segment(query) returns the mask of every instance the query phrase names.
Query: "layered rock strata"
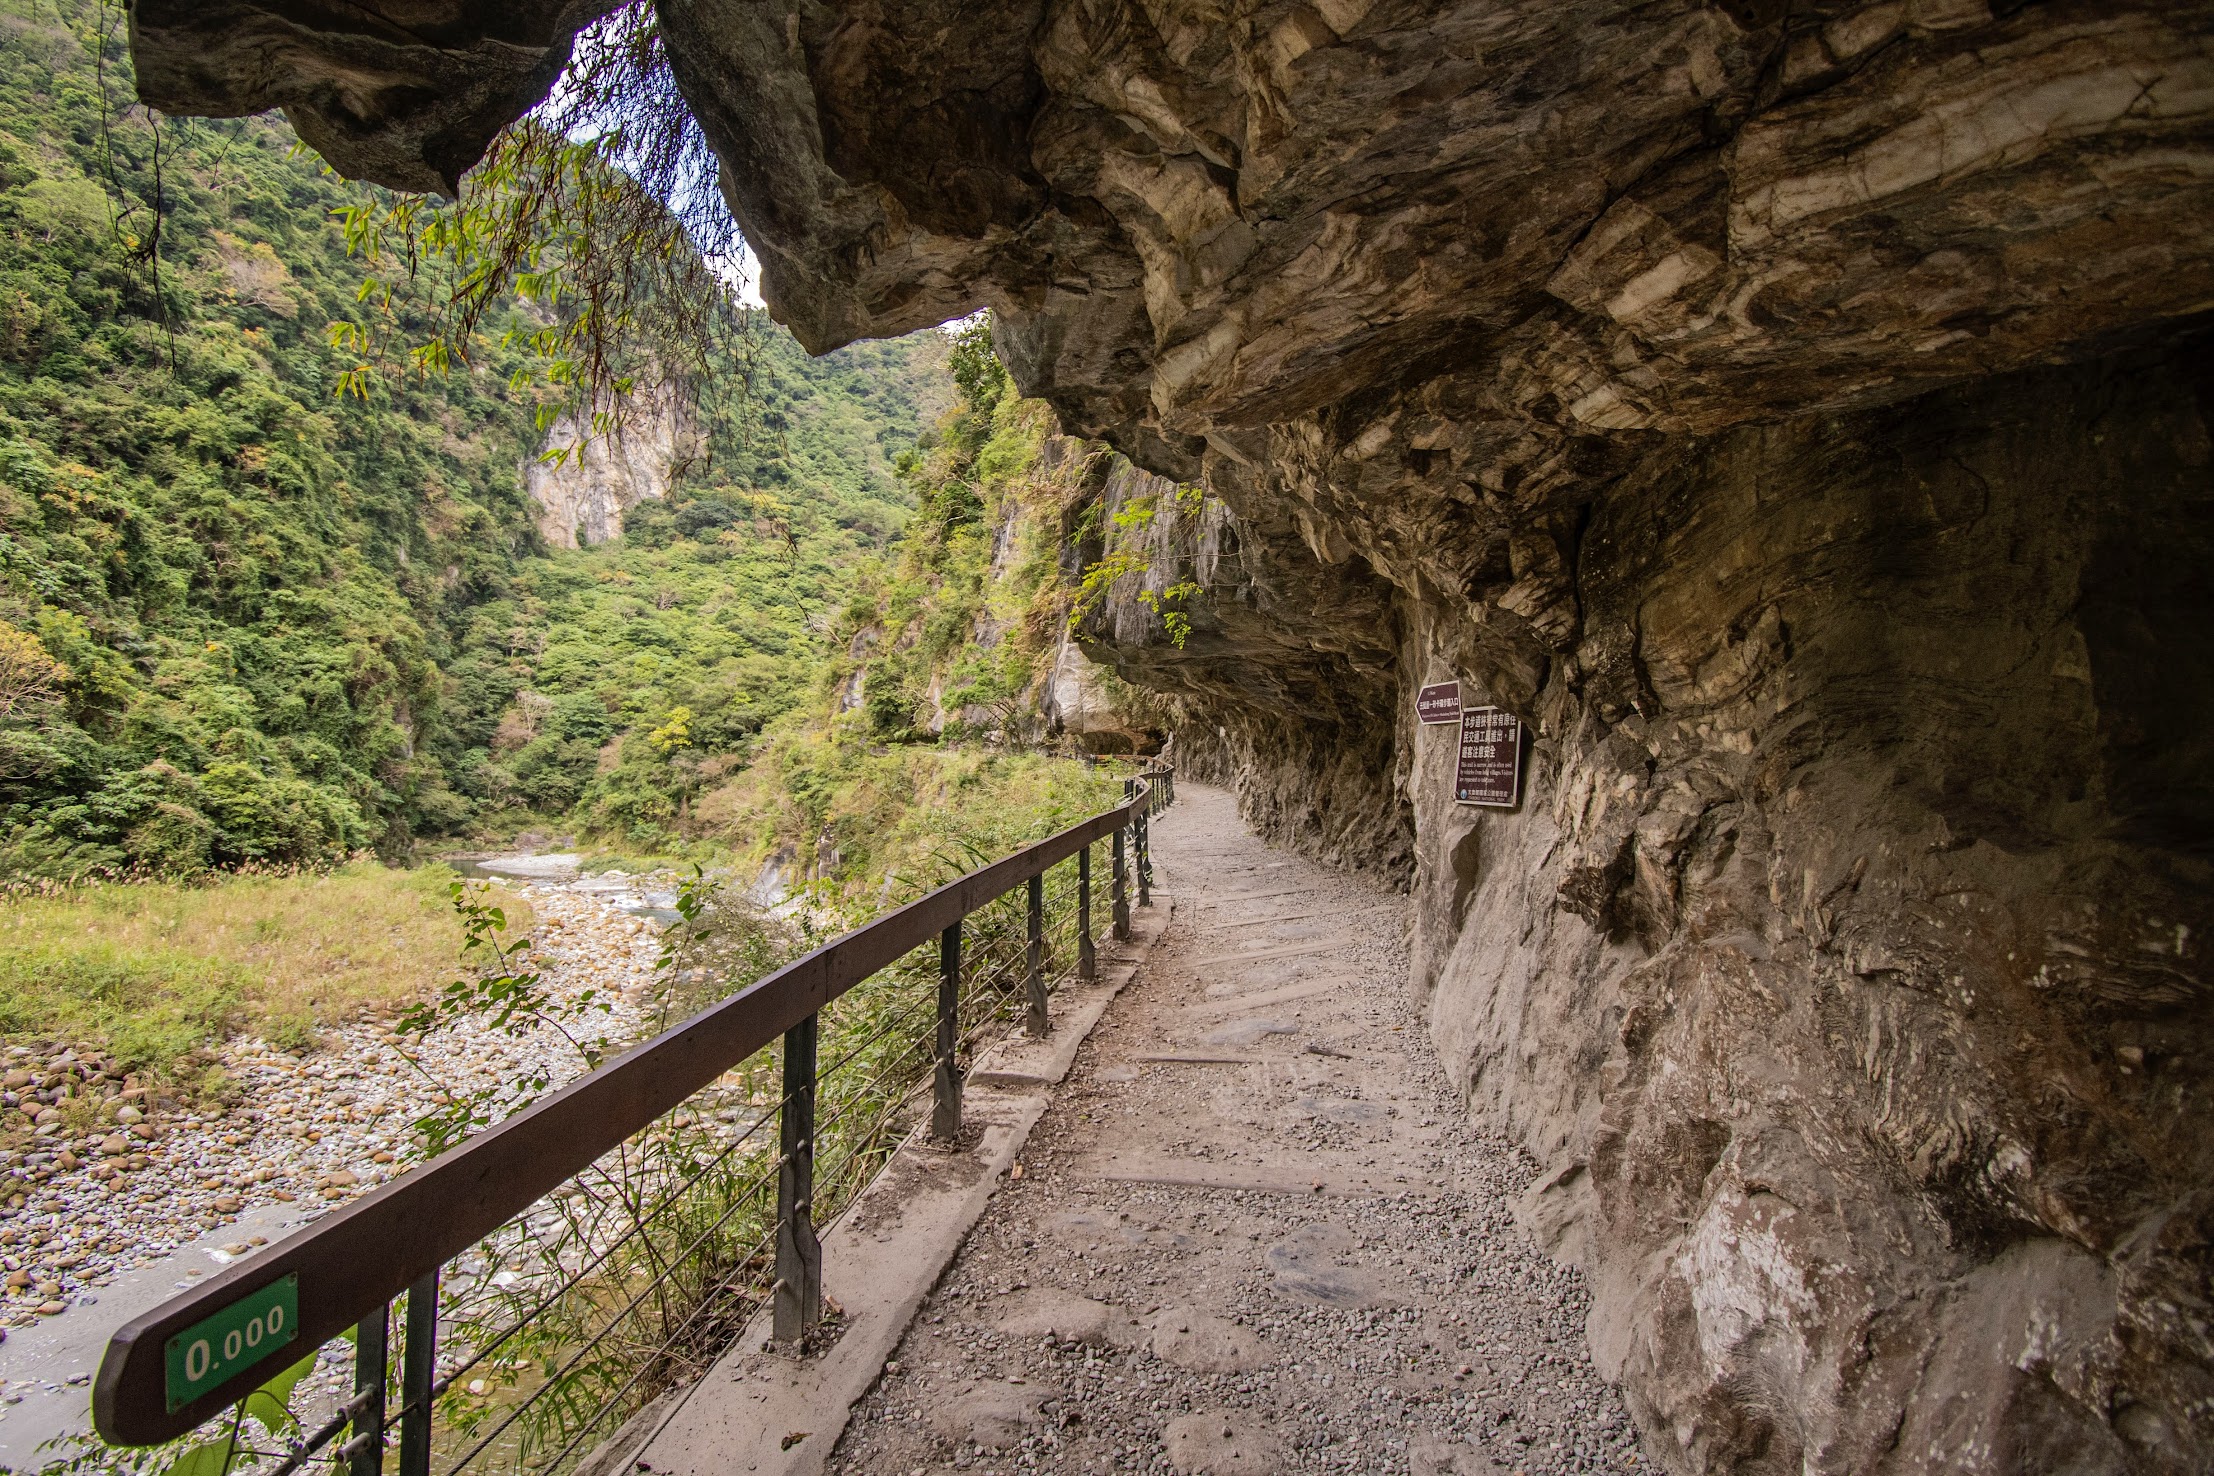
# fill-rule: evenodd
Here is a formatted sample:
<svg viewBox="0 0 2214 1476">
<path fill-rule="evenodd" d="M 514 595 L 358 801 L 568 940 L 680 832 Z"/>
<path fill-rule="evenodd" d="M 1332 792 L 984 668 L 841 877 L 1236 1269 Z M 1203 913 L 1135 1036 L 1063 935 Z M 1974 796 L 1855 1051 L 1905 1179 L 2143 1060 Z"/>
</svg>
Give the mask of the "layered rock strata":
<svg viewBox="0 0 2214 1476">
<path fill-rule="evenodd" d="M 164 111 L 233 118 L 282 108 L 298 135 L 344 173 L 410 191 L 452 193 L 505 123 L 542 100 L 568 61 L 578 29 L 614 8 L 607 0 L 435 0 L 312 0 L 271 6 L 247 0 L 135 0 L 128 8 L 137 89 L 144 104 Z"/>
<path fill-rule="evenodd" d="M 1415 986 L 1472 1106 L 1551 1166 L 1528 1200 L 1529 1223 L 1595 1277 L 1594 1349 L 1622 1382 L 1652 1455 L 1679 1472 L 2199 1471 L 2214 1463 L 2214 1189 L 2205 939 L 2214 922 L 2214 607 L 2205 313 L 2214 291 L 2214 6 L 2121 1 L 1833 0 L 1203 3 L 667 0 L 658 7 L 679 82 L 724 159 L 726 194 L 762 255 L 769 304 L 814 349 L 995 307 L 1003 358 L 1067 423 L 1213 499 L 1157 536 L 1155 592 L 1190 578 L 1187 637 L 1103 610 L 1091 638 L 1132 682 L 1181 696 L 1187 759 L 1237 772 L 1256 819 L 1352 864 L 1405 869 L 1416 894 Z M 1507 813 L 1454 805 L 1447 740 L 1407 711 L 1412 687 L 1453 676 L 1533 729 L 1526 798 Z M 139 63 L 172 108 L 291 102 L 285 78 L 215 59 L 191 69 L 142 23 Z M 491 31 L 466 24 L 427 43 L 423 137 L 469 138 L 504 120 L 504 106 L 430 85 Z M 402 185 L 447 166 L 373 119 L 309 134 L 343 163 Z M 351 53 L 315 44 L 309 5 L 233 6 L 307 36 L 305 74 Z"/>
</svg>

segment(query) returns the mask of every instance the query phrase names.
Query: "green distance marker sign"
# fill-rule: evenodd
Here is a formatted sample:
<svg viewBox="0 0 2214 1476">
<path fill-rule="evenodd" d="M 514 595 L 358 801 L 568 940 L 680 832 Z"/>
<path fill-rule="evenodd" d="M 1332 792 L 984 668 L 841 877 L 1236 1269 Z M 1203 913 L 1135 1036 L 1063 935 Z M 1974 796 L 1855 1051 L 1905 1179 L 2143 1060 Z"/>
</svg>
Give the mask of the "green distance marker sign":
<svg viewBox="0 0 2214 1476">
<path fill-rule="evenodd" d="M 231 1304 L 170 1338 L 167 1342 L 165 1392 L 168 1409 L 174 1412 L 298 1337 L 298 1274 L 290 1274 Z"/>
</svg>

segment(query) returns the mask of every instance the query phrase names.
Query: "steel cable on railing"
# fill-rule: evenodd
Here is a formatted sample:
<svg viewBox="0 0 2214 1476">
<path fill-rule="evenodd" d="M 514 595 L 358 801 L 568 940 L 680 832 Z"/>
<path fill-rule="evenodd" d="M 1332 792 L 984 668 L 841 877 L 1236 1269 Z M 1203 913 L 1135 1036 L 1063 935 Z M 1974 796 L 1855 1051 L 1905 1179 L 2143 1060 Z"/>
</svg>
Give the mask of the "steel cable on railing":
<svg viewBox="0 0 2214 1476">
<path fill-rule="evenodd" d="M 846 1103 L 817 1125 L 816 1140 L 819 1144 L 830 1130 L 861 1104 L 864 1096 L 857 1091 Z M 888 1110 L 894 1110 L 918 1091 L 923 1081 L 927 1079 L 927 1072 L 919 1071 L 914 1081 L 895 1098 L 890 1099 Z M 894 1074 L 892 1067 L 888 1067 L 861 1085 L 864 1089 L 878 1084 Z M 928 1050 L 932 1044 L 927 1038 L 916 1042 L 901 1055 Z M 896 1067 L 902 1057 L 894 1057 L 892 1066 Z M 934 1057 L 926 1054 L 923 1058 L 926 1064 Z"/>
<path fill-rule="evenodd" d="M 970 989 L 958 999 L 963 1013 L 980 999 L 996 995 L 993 1005 L 963 1036 L 964 1043 L 972 1043 L 1005 1013 L 1005 1006 L 1017 998 L 1017 967 L 1028 982 L 1028 936 L 1016 936 L 1011 926 L 1001 937 L 985 941 L 984 959 L 998 966 L 980 971 Z M 610 1397 L 603 1401 L 541 1469 L 556 1468 L 655 1365 L 656 1361 L 670 1353 L 706 1312 L 709 1304 L 703 1302 L 683 1322 Z M 916 1071 L 907 1090 L 882 1102 L 867 1123 L 868 1131 L 842 1145 L 844 1152 L 815 1166 L 817 1175 L 834 1183 L 865 1156 L 878 1128 L 896 1115 L 914 1095 L 922 1074 Z M 870 1091 L 900 1070 L 908 1057 L 922 1053 L 929 1041 L 918 1038 L 892 1057 L 886 1066 L 851 1090 L 850 1099 L 816 1127 L 817 1143 L 869 1101 Z M 920 1001 L 897 1014 L 816 1077 L 819 1084 L 846 1067 L 896 1028 L 922 1014 L 929 1001 Z M 564 1376 L 685 1262 L 680 1256 L 625 1306 L 593 1340 L 571 1358 L 556 1377 Z M 766 1187 L 769 1176 L 765 1173 L 750 1186 L 684 1254 L 697 1250 L 755 1192 Z M 528 1401 L 447 1470 L 451 1476 L 516 1421 Z M 773 1227 L 747 1251 L 748 1256 L 763 1254 L 776 1235 Z M 1042 976 L 1056 983 L 1073 969 L 1040 968 Z M 684 1405 L 681 1400 L 656 1429 L 656 1436 Z M 784 1161 L 780 1156 L 775 1167 L 781 1169 Z M 451 1374 L 440 1386 L 450 1386 Z M 1051 948 L 1050 934 L 1042 940 Z M 686 1187 L 702 1176 L 696 1174 Z M 767 1120 L 757 1119 L 756 1128 Z"/>
<path fill-rule="evenodd" d="M 493 1355 L 511 1339 L 550 1310 L 632 1239 L 643 1233 L 665 1211 L 682 1200 L 682 1196 L 775 1117 L 766 1110 L 754 1123 L 664 1198 L 539 1301 L 535 1308 L 489 1342 L 472 1350 L 470 1356 L 433 1381 L 433 1400 L 450 1390 L 455 1381 Z M 340 1413 L 291 1452 L 265 1452 L 270 1456 L 284 1455 L 287 1461 L 268 1476 L 289 1476 L 354 1420 L 352 1414 Z M 386 1413 L 386 1424 L 396 1422 L 412 1405 Z"/>
<path fill-rule="evenodd" d="M 1012 928 L 1002 935 L 964 928 L 963 947 L 964 973 L 979 977 L 995 967 L 1019 966 L 1025 939 Z"/>
<path fill-rule="evenodd" d="M 816 1123 L 814 1137 L 818 1145 L 855 1108 L 869 1100 L 875 1089 L 889 1079 L 904 1074 L 909 1076 L 908 1082 L 892 1100 L 894 1107 L 906 1099 L 927 1076 L 930 1063 L 934 1060 L 934 1045 L 930 1035 L 918 1035 L 884 1060 L 874 1074 L 856 1083 L 850 1083 L 838 1094 L 844 1101 Z M 913 1064 L 909 1065 L 910 1058 L 918 1058 Z"/>
<path fill-rule="evenodd" d="M 818 1124 L 816 1138 L 818 1144 L 829 1131 L 864 1103 L 866 1089 L 878 1085 L 895 1075 L 902 1059 L 909 1054 L 921 1055 L 924 1065 L 935 1058 L 927 1053 L 931 1042 L 923 1039 L 894 1059 L 885 1069 L 861 1084 L 863 1090 L 854 1092 L 849 1099 Z M 927 1078 L 927 1071 L 918 1070 L 914 1079 L 891 1100 L 895 1106 L 917 1091 Z"/>
<path fill-rule="evenodd" d="M 653 1351 L 630 1378 L 594 1411 L 590 1418 L 551 1459 L 543 1463 L 539 1470 L 554 1469 L 599 1422 L 654 1366 L 654 1360 L 667 1355 L 713 1303 L 703 1300 L 674 1334 Z M 757 1255 L 774 1241 L 776 1232 L 774 1227 L 748 1251 Z M 654 1431 L 656 1437 L 689 1398 L 689 1392 Z M 446 1476 L 452 1476 L 460 1468 L 459 1463 L 448 1469 Z"/>
<path fill-rule="evenodd" d="M 445 1470 L 447 1476 L 452 1476 L 522 1416 L 536 1401 L 552 1389 L 626 1317 L 667 1280 L 684 1261 L 727 1223 L 730 1217 L 750 1201 L 752 1194 L 771 1181 L 784 1165 L 786 1156 L 779 1154 L 765 1173 L 735 1195 L 721 1215 L 660 1273 L 650 1279 L 636 1295 L 609 1319 L 608 1323 L 516 1407 L 491 1432 Z M 397 1418 L 416 1406 L 409 1404 L 390 1418 Z M 451 1374 L 443 1383 L 451 1388 Z M 433 1400 L 441 1391 L 434 1385 Z"/>
<path fill-rule="evenodd" d="M 972 1055 L 994 1026 L 1014 1013 L 1007 1006 L 1020 1003 L 1018 989 L 1010 988 L 1003 991 L 997 991 L 990 1008 L 973 1013 L 969 1006 L 995 991 L 980 989 L 963 997 L 961 1015 L 969 1021 L 957 1028 L 957 1055 L 962 1058 Z"/>
<path fill-rule="evenodd" d="M 354 1420 L 352 1414 L 342 1411 L 291 1452 L 284 1453 L 285 1460 L 267 1476 L 288 1476 L 302 1467 L 325 1445 Z"/>
<path fill-rule="evenodd" d="M 482 1362 L 555 1305 L 632 1238 L 642 1233 L 711 1171 L 774 1119 L 774 1114 L 766 1110 L 755 1122 L 663 1199 L 544 1298 L 534 1310 L 440 1378 L 434 1386 L 434 1396 L 451 1387 L 453 1381 Z M 782 1099 L 775 1105 L 781 1110 Z"/>
<path fill-rule="evenodd" d="M 925 997 L 898 1014 L 882 1028 L 849 1051 L 847 1055 L 831 1066 L 817 1072 L 817 1084 L 825 1081 L 848 1064 L 871 1045 L 891 1033 L 894 1027 L 910 1020 L 914 1017 L 935 1010 L 935 1001 Z"/>
<path fill-rule="evenodd" d="M 1027 981 L 1027 960 L 1019 960 L 1007 966 L 1008 971 L 981 977 L 960 997 L 960 1015 L 970 1017 L 972 1007 L 977 1001 L 991 997 L 991 1007 L 975 1017 L 973 1023 L 962 1028 L 960 1035 L 963 1045 L 972 1047 L 982 1039 L 982 1033 L 1007 1013 L 1007 1006 L 1023 1004 L 1023 987 Z"/>
<path fill-rule="evenodd" d="M 780 1154 L 773 1164 L 738 1196 L 712 1226 L 681 1255 L 672 1259 L 668 1269 L 652 1279 L 629 1304 L 614 1316 L 598 1335 L 575 1353 L 568 1363 L 520 1405 L 490 1434 L 448 1470 L 450 1476 L 507 1428 L 547 1389 L 568 1372 L 653 1290 L 667 1281 L 684 1262 L 686 1258 L 720 1228 L 751 1194 L 765 1188 L 774 1173 L 782 1168 L 786 1159 Z M 625 1243 L 643 1231 L 646 1222 L 642 1219 L 638 1225 L 610 1245 L 524 1319 L 470 1358 L 466 1363 L 448 1372 L 434 1384 L 434 1397 L 450 1389 L 457 1378 L 481 1362 L 517 1332 L 548 1310 Z M 868 1090 L 892 1075 L 904 1058 L 927 1045 L 927 1039 L 917 1039 L 892 1058 L 892 1065 L 860 1083 L 853 1100 L 816 1125 L 817 1142 L 862 1103 Z M 900 1013 L 850 1050 L 827 1070 L 817 1073 L 818 1084 L 828 1079 L 902 1024 L 934 1007 L 934 1002 L 925 1000 Z M 680 1201 L 684 1194 L 729 1154 L 727 1150 L 695 1173 L 656 1207 L 654 1215 Z M 911 1090 L 890 1102 L 879 1114 L 879 1120 L 895 1112 Z M 842 1160 L 833 1160 L 832 1172 L 844 1167 L 859 1152 L 850 1148 Z M 772 1119 L 765 1111 L 744 1136 L 750 1137 Z M 684 1326 L 689 1327 L 698 1315 L 697 1310 Z M 763 1243 L 773 1239 L 773 1229 Z"/>
<path fill-rule="evenodd" d="M 405 1379 L 411 1398 L 386 1418 L 382 1392 L 366 1408 L 377 1412 L 378 1425 L 400 1422 L 403 1471 L 420 1471 L 432 1410 L 461 1378 L 509 1350 L 517 1337 L 535 1325 L 554 1348 L 576 1335 L 582 1339 L 538 1387 L 500 1417 L 447 1470 L 457 1471 L 530 1419 L 529 1429 L 561 1429 L 582 1420 L 547 1464 L 558 1465 L 717 1307 L 730 1308 L 725 1298 L 708 1298 L 685 1312 L 670 1290 L 696 1269 L 727 1277 L 743 1266 L 754 1266 L 776 1232 L 766 1230 L 737 1263 L 725 1263 L 730 1246 L 702 1252 L 726 1233 L 735 1216 L 763 1207 L 770 1180 L 789 1171 L 799 1175 L 778 1188 L 779 1216 L 811 1204 L 820 1211 L 849 1202 L 883 1154 L 886 1127 L 910 1109 L 944 1040 L 971 1071 L 979 1043 L 1007 1016 L 1029 1010 L 1029 1029 L 1044 1028 L 1044 1001 L 1071 976 L 1088 977 L 1101 949 L 1088 922 L 1121 915 L 1128 893 L 1121 887 L 1094 886 L 1090 872 L 1099 842 L 1111 836 L 1129 864 L 1114 867 L 1115 880 L 1143 880 L 1144 849 L 1123 846 L 1128 827 L 1115 824 L 1137 815 L 1138 837 L 1143 836 L 1143 816 L 1128 807 L 1094 816 L 1042 843 L 1057 846 L 1059 859 L 1025 868 L 1021 853 L 985 865 L 917 899 L 919 917 L 903 908 L 856 931 L 853 952 L 843 951 L 844 939 L 788 964 L 758 990 L 741 991 L 650 1043 L 647 1055 L 626 1059 L 588 1077 L 581 1088 L 605 1098 L 624 1128 L 642 1134 L 635 1140 L 594 1133 L 568 1092 L 520 1116 L 566 1123 L 567 1142 L 588 1149 L 569 1160 L 584 1159 L 612 1137 L 617 1156 L 575 1168 L 568 1188 L 531 1183 L 531 1151 L 559 1159 L 558 1139 L 518 1136 L 514 1126 L 493 1135 L 469 1166 L 525 1191 L 483 1205 L 492 1210 L 538 1196 L 506 1222 L 481 1230 L 469 1217 L 480 1212 L 459 1201 L 434 1261 L 392 1255 L 382 1248 L 395 1242 L 363 1240 L 364 1231 L 380 1221 L 372 1205 L 367 1219 L 349 1214 L 307 1240 L 326 1261 L 343 1246 L 354 1260 L 338 1262 L 339 1274 L 317 1284 L 320 1302 L 310 1309 L 302 1297 L 303 1330 L 323 1339 L 336 1313 L 359 1319 L 366 1340 L 370 1314 L 343 1303 L 353 1281 L 398 1286 L 403 1268 L 419 1289 L 410 1300 Z M 713 1142 L 718 1126 L 675 1109 L 717 1087 L 708 1077 L 720 1061 L 737 1060 L 724 1071 L 737 1071 L 775 1040 L 770 1030 L 784 1031 L 787 1092 L 770 1103 L 747 1102 L 753 1118 L 724 1143 Z M 631 1247 L 641 1247 L 627 1276 L 651 1275 L 594 1331 L 588 1309 L 555 1310 L 586 1288 Z M 582 1395 L 625 1374 L 621 1358 L 610 1355 L 584 1370 L 584 1361 L 612 1343 L 624 1349 L 643 1327 L 668 1326 L 670 1317 L 680 1317 L 674 1332 L 596 1408 L 586 1410 Z M 105 1430 L 119 1424 L 131 1430 L 158 1428 L 159 1412 L 144 1418 L 142 1360 L 120 1362 L 125 1378 L 99 1404 Z M 452 1317 L 463 1357 L 440 1377 L 430 1343 L 414 1326 L 418 1314 L 438 1320 L 437 1302 L 459 1303 Z M 387 1381 L 381 1375 L 360 1387 L 347 1412 L 293 1447 L 287 1469 L 295 1469 L 363 1414 L 363 1400 Z M 844 1031 L 838 1029 L 839 1010 L 823 1008 L 877 973 L 891 976 L 892 1004 L 871 1000 Z M 733 1158 L 761 1144 L 773 1116 L 783 1123 L 789 1153 L 753 1161 L 759 1170 L 739 1184 L 725 1184 Z M 923 984 L 930 974 L 926 928 L 939 932 L 940 968 L 948 958 L 960 961 L 965 941 L 966 967 L 937 980 L 936 998 L 897 1003 L 899 989 Z M 959 1129 L 958 1077 L 940 1076 L 932 1130 L 949 1134 Z M 168 1319 L 184 1318 L 166 1308 L 144 1328 L 117 1335 L 110 1356 L 169 1335 Z M 443 1263 L 466 1258 L 467 1278 L 423 1312 L 415 1303 L 436 1283 Z M 519 1265 L 535 1282 L 543 1269 L 552 1272 L 541 1295 L 510 1296 L 504 1290 L 515 1278 L 499 1264 Z M 686 1225 L 712 1214 L 703 1229 L 664 1249 L 659 1230 L 680 1209 Z M 641 1067 L 664 1056 L 684 1083 L 664 1093 Z M 479 1343 L 477 1318 L 513 1308 L 520 1314 Z M 838 1055 L 824 1070 L 815 1067 L 817 1033 L 828 1031 Z M 783 1330 L 788 1309 L 778 1301 L 779 1337 L 803 1335 L 813 1316 L 802 1309 L 791 1333 Z M 633 1116 L 623 1103 L 642 1101 L 671 1117 L 634 1127 L 646 1113 Z M 431 1183 L 460 1182 L 453 1163 L 417 1186 L 416 1200 Z M 938 1019 L 943 1038 L 924 1024 L 934 1007 L 951 1012 Z M 716 1112 L 713 1105 L 695 1111 L 736 1123 L 738 1112 Z M 813 1014 L 786 1013 L 813 992 Z M 827 1091 L 829 1112 L 817 1123 L 814 1103 Z M 719 1040 L 728 1042 L 727 1054 L 701 1056 Z M 382 1218 L 410 1200 L 404 1188 Z M 397 1294 L 379 1291 L 387 1315 Z M 885 959 L 888 943 L 911 951 Z M 660 1311 L 641 1314 L 649 1299 L 657 1298 Z M 818 1274 L 780 1267 L 778 1276 Z M 125 1410 L 132 1425 L 116 1418 L 116 1409 Z M 312 1254 L 296 1250 L 295 1261 Z"/>
<path fill-rule="evenodd" d="M 986 994 L 998 990 L 1003 1003 L 1022 1003 L 1022 988 L 1027 984 L 1030 971 L 1028 941 L 1020 939 L 1021 951 L 1004 961 L 996 972 L 979 977 L 962 998 L 964 1008 Z M 1056 962 L 1064 956 L 1055 948 L 1049 931 L 1041 936 L 1040 978 L 1050 983 L 1073 969 L 1073 961 Z M 999 1015 L 996 1009 L 986 1017 L 985 1024 Z"/>
</svg>

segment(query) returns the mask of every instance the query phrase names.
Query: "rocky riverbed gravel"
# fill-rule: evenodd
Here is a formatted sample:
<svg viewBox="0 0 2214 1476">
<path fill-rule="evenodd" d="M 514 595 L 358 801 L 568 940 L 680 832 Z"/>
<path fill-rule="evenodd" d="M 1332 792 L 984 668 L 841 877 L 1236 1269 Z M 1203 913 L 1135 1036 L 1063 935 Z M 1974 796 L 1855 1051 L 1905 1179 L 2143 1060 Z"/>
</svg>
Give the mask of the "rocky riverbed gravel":
<svg viewBox="0 0 2214 1476">
<path fill-rule="evenodd" d="M 16 1327 L 96 1304 L 99 1289 L 120 1272 L 152 1263 L 258 1205 L 283 1204 L 333 1209 L 403 1171 L 420 1153 L 412 1124 L 450 1093 L 544 1069 L 557 1082 L 583 1069 L 577 1051 L 558 1033 L 543 1028 L 515 1039 L 468 1022 L 418 1041 L 395 1034 L 385 1022 L 361 1021 L 327 1032 L 319 1050 L 295 1056 L 253 1038 L 230 1042 L 215 1059 L 230 1082 L 219 1103 L 192 1105 L 165 1098 L 92 1053 L 13 1047 L 0 1056 L 0 1104 L 27 1138 L 0 1154 L 0 1317 Z M 574 1001 L 591 989 L 614 1005 L 597 1030 L 619 1039 L 635 1028 L 646 1005 L 659 946 L 657 925 L 618 910 L 607 897 L 552 883 L 510 883 L 527 896 L 538 917 L 535 960 L 556 1000 Z M 224 1246 L 227 1256 L 252 1255 L 263 1240 L 250 1236 Z"/>
</svg>

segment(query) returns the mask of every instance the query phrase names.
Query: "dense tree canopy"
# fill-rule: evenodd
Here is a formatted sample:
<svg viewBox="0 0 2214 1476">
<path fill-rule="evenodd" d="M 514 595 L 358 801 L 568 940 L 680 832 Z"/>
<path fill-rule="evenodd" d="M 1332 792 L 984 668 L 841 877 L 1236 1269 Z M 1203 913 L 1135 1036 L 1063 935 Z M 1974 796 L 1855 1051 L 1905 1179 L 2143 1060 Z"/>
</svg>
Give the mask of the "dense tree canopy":
<svg viewBox="0 0 2214 1476">
<path fill-rule="evenodd" d="M 332 327 L 360 320 L 371 265 L 348 251 L 340 217 L 365 193 L 326 174 L 278 119 L 158 121 L 133 107 L 121 39 L 98 36 L 98 6 L 0 0 L 0 487 L 0 871 L 52 875 L 305 862 L 451 830 L 514 802 L 557 811 L 581 801 L 644 817 L 684 803 L 683 759 L 756 730 L 798 691 L 810 612 L 842 605 L 844 569 L 899 528 L 911 498 L 890 463 L 943 402 L 942 373 L 928 345 L 872 345 L 813 363 L 765 319 L 743 320 L 738 360 L 702 397 L 706 447 L 667 504 L 646 509 L 628 548 L 553 555 L 539 545 L 520 470 L 540 444 L 526 340 L 536 321 L 511 301 L 482 320 L 472 356 L 431 375 L 344 377 L 360 356 Z M 390 309 L 403 337 L 413 309 L 401 294 Z"/>
</svg>

